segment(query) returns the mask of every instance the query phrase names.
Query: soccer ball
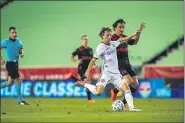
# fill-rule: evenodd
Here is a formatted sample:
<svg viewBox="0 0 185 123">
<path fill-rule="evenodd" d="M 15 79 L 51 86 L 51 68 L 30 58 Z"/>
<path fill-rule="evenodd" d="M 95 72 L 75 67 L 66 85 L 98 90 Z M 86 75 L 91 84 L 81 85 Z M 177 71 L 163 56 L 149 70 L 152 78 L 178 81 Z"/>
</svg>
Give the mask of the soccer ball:
<svg viewBox="0 0 185 123">
<path fill-rule="evenodd" d="M 124 103 L 123 102 L 119 100 L 115 100 L 112 104 L 112 110 L 118 112 L 119 111 L 123 111 L 124 107 Z"/>
</svg>

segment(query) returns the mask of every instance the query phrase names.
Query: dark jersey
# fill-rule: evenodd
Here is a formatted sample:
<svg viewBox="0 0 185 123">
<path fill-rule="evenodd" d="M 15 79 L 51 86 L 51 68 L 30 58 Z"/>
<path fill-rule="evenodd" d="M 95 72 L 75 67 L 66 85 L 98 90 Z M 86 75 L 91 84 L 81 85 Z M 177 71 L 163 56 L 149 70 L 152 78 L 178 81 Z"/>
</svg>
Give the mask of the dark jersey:
<svg viewBox="0 0 185 123">
<path fill-rule="evenodd" d="M 117 52 L 118 64 L 119 68 L 126 68 L 131 67 L 128 55 L 128 45 L 132 45 L 135 44 L 135 39 L 130 39 L 128 42 L 122 43 L 117 47 Z M 117 41 L 120 37 L 117 35 L 115 34 L 111 36 L 111 40 L 113 41 Z M 125 35 L 121 36 L 124 37 L 128 37 Z"/>
<path fill-rule="evenodd" d="M 90 62 L 93 57 L 93 52 L 92 48 L 88 47 L 87 46 L 87 50 L 84 46 L 81 46 L 75 50 L 72 54 L 74 56 L 78 55 L 77 56 L 79 57 L 77 58 L 82 60 L 82 64 L 79 64 L 78 68 L 81 69 L 87 70 L 85 69 L 87 69 Z"/>
</svg>

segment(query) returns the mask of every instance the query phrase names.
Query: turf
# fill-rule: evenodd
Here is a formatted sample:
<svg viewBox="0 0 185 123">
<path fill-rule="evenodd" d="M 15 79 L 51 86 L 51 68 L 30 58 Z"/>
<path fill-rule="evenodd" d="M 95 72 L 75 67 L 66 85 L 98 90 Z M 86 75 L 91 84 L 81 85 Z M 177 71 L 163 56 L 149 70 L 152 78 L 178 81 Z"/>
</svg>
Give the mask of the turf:
<svg viewBox="0 0 185 123">
<path fill-rule="evenodd" d="M 130 112 L 126 111 L 120 112 L 113 112 L 111 108 L 111 99 L 96 99 L 96 103 L 92 104 L 88 104 L 86 99 L 82 99 L 64 98 L 60 99 L 44 98 L 26 98 L 27 101 L 31 102 L 31 106 L 19 106 L 17 103 L 17 99 L 1 99 L 1 122 L 183 122 L 184 106 L 183 108 L 184 100 L 182 99 L 135 99 L 135 106 L 143 109 L 143 112 Z"/>
</svg>

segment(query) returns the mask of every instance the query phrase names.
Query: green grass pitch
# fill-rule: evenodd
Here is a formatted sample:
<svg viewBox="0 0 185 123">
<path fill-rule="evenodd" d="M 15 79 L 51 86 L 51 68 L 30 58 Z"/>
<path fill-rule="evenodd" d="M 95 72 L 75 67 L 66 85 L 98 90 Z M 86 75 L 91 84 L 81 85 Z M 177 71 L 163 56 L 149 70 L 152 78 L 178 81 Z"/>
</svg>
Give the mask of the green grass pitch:
<svg viewBox="0 0 185 123">
<path fill-rule="evenodd" d="M 28 101 L 32 104 L 29 106 L 19 106 L 17 103 L 17 99 L 13 98 L 6 99 L 2 98 L 1 101 L 1 122 L 58 122 L 113 122 L 184 122 L 184 99 L 135 99 L 135 106 L 144 110 L 143 112 L 130 112 L 126 111 L 120 112 L 113 112 L 111 106 L 112 102 L 109 98 L 103 99 L 96 99 L 96 103 L 89 104 L 86 99 L 64 98 L 58 99 L 60 98 L 27 98 L 26 101 Z"/>
</svg>

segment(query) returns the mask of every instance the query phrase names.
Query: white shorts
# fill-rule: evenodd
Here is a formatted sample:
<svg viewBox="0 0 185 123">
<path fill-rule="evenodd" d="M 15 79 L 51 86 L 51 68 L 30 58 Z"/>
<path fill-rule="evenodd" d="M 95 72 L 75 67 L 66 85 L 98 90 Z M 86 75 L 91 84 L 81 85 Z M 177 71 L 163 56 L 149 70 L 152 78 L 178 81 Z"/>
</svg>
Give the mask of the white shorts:
<svg viewBox="0 0 185 123">
<path fill-rule="evenodd" d="M 96 85 L 96 86 L 101 85 L 105 87 L 107 84 L 111 83 L 118 89 L 120 89 L 123 83 L 124 84 L 126 82 L 123 78 L 121 74 L 120 73 L 114 74 L 116 73 L 112 73 L 106 72 L 107 73 L 102 73 Z"/>
</svg>

